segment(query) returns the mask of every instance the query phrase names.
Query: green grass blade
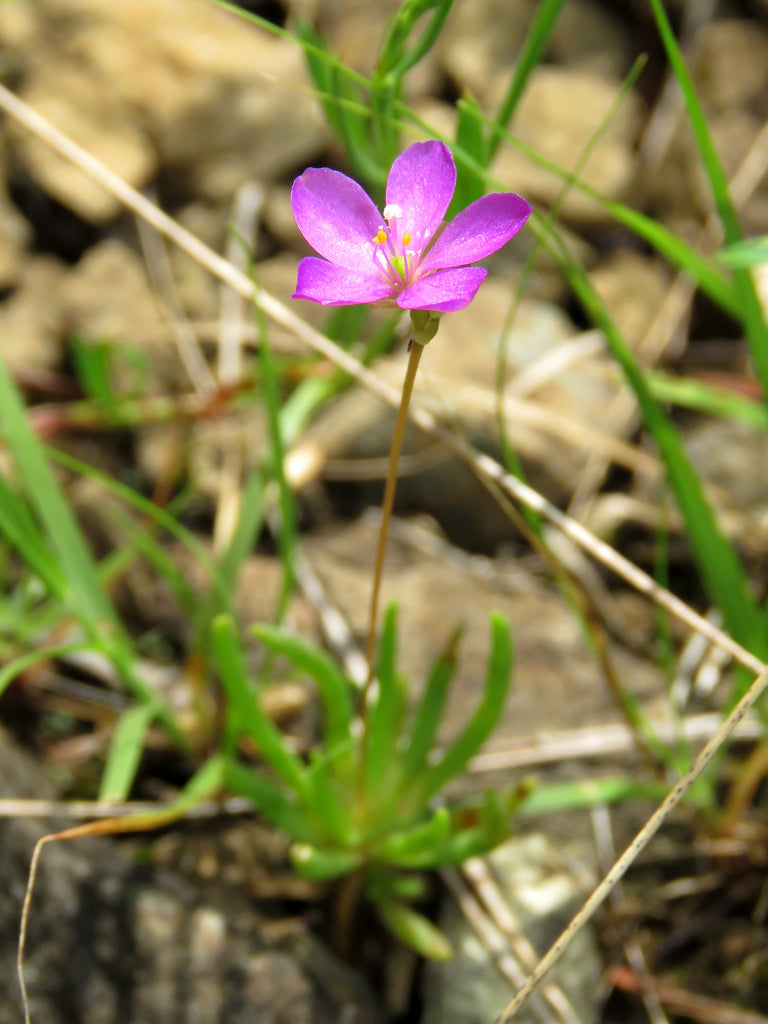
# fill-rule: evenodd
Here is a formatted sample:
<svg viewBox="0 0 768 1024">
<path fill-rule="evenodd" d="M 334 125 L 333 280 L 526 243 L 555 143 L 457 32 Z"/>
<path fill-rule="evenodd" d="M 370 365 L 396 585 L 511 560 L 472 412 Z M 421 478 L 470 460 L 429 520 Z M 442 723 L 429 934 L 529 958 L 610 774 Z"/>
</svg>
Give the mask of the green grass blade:
<svg viewBox="0 0 768 1024">
<path fill-rule="evenodd" d="M 95 565 L 80 528 L 60 490 L 45 456 L 43 447 L 29 424 L 25 407 L 1 357 L 0 359 L 0 431 L 11 452 L 29 500 L 49 536 L 67 583 L 68 592 L 74 608 L 94 627 L 98 623 L 108 623 L 110 627 L 116 626 L 116 618 L 112 606 L 102 589 Z"/>
<path fill-rule="evenodd" d="M 731 245 L 742 241 L 742 234 L 735 208 L 731 199 L 727 177 L 714 144 L 703 112 L 679 47 L 661 0 L 650 0 L 657 26 L 671 66 L 682 93 L 688 117 L 712 191 L 715 203 L 723 228 L 726 244 Z M 768 400 L 768 327 L 753 280 L 748 270 L 738 267 L 734 271 L 734 283 L 740 307 L 740 318 L 749 339 L 756 370 Z"/>
<path fill-rule="evenodd" d="M 619 363 L 638 401 L 645 425 L 653 438 L 666 467 L 668 477 L 686 524 L 686 530 L 699 570 L 710 597 L 722 611 L 727 630 L 758 657 L 768 657 L 768 639 L 759 607 L 751 594 L 749 584 L 735 549 L 723 535 L 702 489 L 701 483 L 685 451 L 674 425 L 650 392 L 643 373 L 630 349 L 616 328 L 606 308 L 593 289 L 583 269 L 556 246 L 549 246 L 575 293 L 595 324 L 605 334 L 610 350 Z"/>
<path fill-rule="evenodd" d="M 492 126 L 487 155 L 488 163 L 494 157 L 502 140 L 502 136 L 499 129 L 506 129 L 523 94 L 531 74 L 540 63 L 566 0 L 540 0 L 523 48 L 515 63 L 515 69 L 508 89 L 502 101 Z"/>
<path fill-rule="evenodd" d="M 324 735 L 324 745 L 329 752 L 338 744 L 347 742 L 350 735 L 350 725 L 354 715 L 354 706 L 352 698 L 353 685 L 333 659 L 324 652 L 302 640 L 284 628 L 263 624 L 252 627 L 251 632 L 271 652 L 286 658 L 292 665 L 315 680 L 323 707 L 325 720 Z"/>
<path fill-rule="evenodd" d="M 421 778 L 416 781 L 415 788 L 423 801 L 428 799 L 465 768 L 468 762 L 479 750 L 495 727 L 501 715 L 510 686 L 513 658 L 513 650 L 509 626 L 503 615 L 495 611 L 491 616 L 492 644 L 483 697 L 471 720 L 455 742 L 448 748 L 439 762 L 427 768 Z"/>
<path fill-rule="evenodd" d="M 10 487 L 2 476 L 0 476 L 0 531 L 12 547 L 16 549 L 27 565 L 43 582 L 51 593 L 61 598 L 67 593 L 67 579 L 58 562 L 52 554 L 38 525 L 31 516 L 25 503 Z"/>
<path fill-rule="evenodd" d="M 147 732 L 158 710 L 150 705 L 140 705 L 130 709 L 121 715 L 111 741 L 99 793 L 100 799 L 124 801 L 128 796 L 136 774 L 144 747 Z"/>
<path fill-rule="evenodd" d="M 26 653 L 15 658 L 0 668 L 0 696 L 14 679 L 29 668 L 42 662 L 52 660 L 72 653 L 91 649 L 91 644 L 82 642 L 68 642 L 37 649 Z"/>
<path fill-rule="evenodd" d="M 658 801 L 668 794 L 668 783 L 624 777 L 616 777 L 542 785 L 533 790 L 519 808 L 518 812 L 523 818 L 549 814 L 555 814 L 568 810 L 584 810 L 597 806 L 619 804 L 638 799 Z"/>
<path fill-rule="evenodd" d="M 269 468 L 278 485 L 280 518 L 277 540 L 278 547 L 283 567 L 283 578 L 275 618 L 280 621 L 284 615 L 295 582 L 294 557 L 296 542 L 296 519 L 295 500 L 285 474 L 285 452 L 280 419 L 281 395 L 278 368 L 269 340 L 265 314 L 254 300 L 253 307 L 258 336 L 258 348 L 263 396 L 269 430 L 270 444 Z M 245 250 L 251 276 L 257 286 L 252 255 L 246 245 Z"/>
<path fill-rule="evenodd" d="M 764 235 L 759 237 L 746 239 L 728 246 L 718 254 L 718 261 L 730 267 L 750 267 L 768 262 L 768 236 Z"/>
<path fill-rule="evenodd" d="M 248 476 L 242 491 L 238 519 L 230 541 L 218 564 L 219 575 L 224 591 L 230 595 L 234 592 L 240 572 L 244 563 L 252 553 L 263 524 L 265 503 L 264 482 L 262 475 L 257 471 L 253 471 Z"/>
<path fill-rule="evenodd" d="M 227 607 L 231 597 L 221 576 L 208 551 L 193 533 L 180 524 L 176 518 L 165 509 L 161 508 L 132 489 L 90 466 L 61 451 L 49 449 L 48 454 L 52 460 L 96 482 L 106 490 L 152 520 L 154 524 L 167 532 L 185 546 L 206 569 L 223 607 Z"/>
<path fill-rule="evenodd" d="M 381 54 L 377 66 L 377 75 L 397 82 L 428 53 L 436 42 L 453 5 L 453 0 L 405 0 L 390 21 L 381 50 Z M 426 26 L 422 27 L 413 45 L 408 49 L 405 45 L 420 19 L 431 9 L 433 13 Z"/>
<path fill-rule="evenodd" d="M 479 104 L 473 96 L 465 95 L 456 105 L 457 118 L 456 125 L 456 146 L 471 156 L 474 162 L 483 167 L 487 164 L 486 149 L 487 145 L 483 129 L 484 123 Z M 472 202 L 484 195 L 486 190 L 484 177 L 465 164 L 459 164 L 456 189 L 446 218 L 450 219 Z"/>
<path fill-rule="evenodd" d="M 220 614 L 214 621 L 212 628 L 212 650 L 218 666 L 222 686 L 229 704 L 239 720 L 240 729 L 255 741 L 263 758 L 289 787 L 302 799 L 307 795 L 306 770 L 301 760 L 290 751 L 282 734 L 261 709 L 257 696 L 249 680 L 244 651 L 230 615 Z"/>
<path fill-rule="evenodd" d="M 673 376 L 662 371 L 646 371 L 646 380 L 652 395 L 659 401 L 724 419 L 742 423 L 768 431 L 768 410 L 763 403 L 740 394 L 735 390 L 717 386 L 693 379 Z"/>
</svg>

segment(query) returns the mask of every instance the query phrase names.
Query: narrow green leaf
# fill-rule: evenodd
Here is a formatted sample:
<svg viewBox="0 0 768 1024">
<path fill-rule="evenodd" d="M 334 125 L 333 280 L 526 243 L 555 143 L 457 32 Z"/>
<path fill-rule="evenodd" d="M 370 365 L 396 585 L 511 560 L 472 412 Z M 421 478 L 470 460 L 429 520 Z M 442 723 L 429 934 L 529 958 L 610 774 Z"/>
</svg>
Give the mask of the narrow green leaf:
<svg viewBox="0 0 768 1024">
<path fill-rule="evenodd" d="M 446 751 L 439 762 L 427 768 L 415 787 L 424 801 L 437 792 L 452 778 L 458 775 L 484 743 L 496 725 L 501 715 L 510 685 L 513 657 L 513 650 L 509 626 L 503 615 L 495 611 L 491 616 L 492 644 L 483 698 L 468 725 L 458 738 Z"/>
<path fill-rule="evenodd" d="M 352 699 L 353 685 L 333 659 L 315 646 L 311 645 L 284 628 L 264 624 L 252 627 L 251 631 L 258 641 L 273 653 L 284 657 L 295 667 L 315 680 L 323 706 L 325 719 L 324 736 L 324 746 L 329 750 L 348 739 L 350 734 L 350 724 L 354 716 L 354 705 Z"/>
<path fill-rule="evenodd" d="M 307 802 L 314 812 L 320 824 L 321 830 L 325 830 L 331 840 L 344 846 L 351 846 L 355 841 L 357 831 L 350 815 L 350 808 L 342 803 L 330 772 L 332 757 L 314 748 L 310 755 L 310 763 L 307 775 L 308 789 Z"/>
<path fill-rule="evenodd" d="M 721 162 L 683 57 L 661 0 L 651 0 L 651 6 L 667 56 L 682 93 L 688 117 L 710 185 L 723 228 L 726 244 L 733 245 L 743 239 L 735 207 L 731 199 L 727 176 Z M 734 284 L 740 308 L 740 319 L 746 330 L 757 372 L 768 401 L 768 327 L 752 276 L 746 268 L 734 267 Z"/>
<path fill-rule="evenodd" d="M 426 765 L 428 756 L 432 749 L 443 714 L 449 687 L 456 669 L 457 650 L 464 629 L 464 625 L 458 625 L 431 670 L 424 692 L 415 715 L 409 738 L 409 743 L 400 760 L 400 771 L 406 791 L 413 785 L 413 780 L 419 777 Z"/>
<path fill-rule="evenodd" d="M 88 342 L 77 335 L 70 336 L 70 348 L 77 377 L 87 394 L 98 402 L 107 405 L 115 398 L 110 376 L 112 357 L 112 345 L 103 341 Z"/>
<path fill-rule="evenodd" d="M 667 783 L 624 777 L 617 777 L 561 783 L 542 784 L 531 791 L 518 810 L 520 816 L 529 817 L 556 813 L 568 810 L 585 810 L 596 806 L 616 804 L 638 799 L 658 801 L 668 794 L 669 787 Z"/>
<path fill-rule="evenodd" d="M 392 899 L 383 899 L 375 902 L 375 907 L 384 925 L 402 942 L 425 958 L 436 960 L 449 960 L 453 955 L 453 950 L 447 937 L 425 917 L 406 905 Z"/>
<path fill-rule="evenodd" d="M 659 371 L 646 371 L 646 380 L 652 395 L 658 400 L 683 408 L 742 423 L 768 431 L 768 410 L 763 403 L 740 394 L 735 390 L 684 377 L 678 377 Z"/>
<path fill-rule="evenodd" d="M 225 592 L 230 594 L 234 592 L 243 564 L 252 553 L 263 524 L 265 501 L 263 474 L 253 470 L 247 477 L 242 491 L 237 522 L 229 543 L 218 564 L 219 575 Z M 224 607 L 218 610 L 229 610 Z"/>
<path fill-rule="evenodd" d="M 768 262 L 768 236 L 764 235 L 759 237 L 746 239 L 728 246 L 717 255 L 718 261 L 730 267 L 750 267 Z"/>
<path fill-rule="evenodd" d="M 377 66 L 377 74 L 383 77 L 398 81 L 425 56 L 436 43 L 446 19 L 453 5 L 453 0 L 405 0 L 390 21 L 381 50 L 381 54 Z M 418 26 L 420 19 L 431 9 L 433 14 L 426 26 Z M 417 27 L 419 27 L 418 37 L 410 48 L 406 47 L 408 39 Z"/>
<path fill-rule="evenodd" d="M 392 777 L 396 762 L 399 733 L 405 708 L 406 696 L 402 681 L 396 670 L 396 655 L 397 633 L 396 627 L 397 607 L 393 602 L 386 609 L 380 642 L 377 667 L 378 694 L 367 711 L 364 747 L 366 754 L 366 776 L 368 793 L 380 796 L 387 787 L 387 780 Z"/>
<path fill-rule="evenodd" d="M 43 447 L 29 424 L 25 408 L 1 357 L 0 360 L 0 431 L 9 447 L 30 502 L 50 537 L 68 584 L 69 593 L 76 609 L 94 628 L 97 623 L 109 623 L 111 628 L 117 625 L 113 608 L 103 592 L 93 560 L 82 533 L 61 491 L 45 457 Z"/>
<path fill-rule="evenodd" d="M 349 851 L 338 849 L 322 849 L 306 843 L 294 843 L 290 850 L 291 861 L 296 871 L 303 876 L 313 881 L 327 881 L 349 874 L 359 868 L 362 863 L 362 854 L 356 851 Z"/>
<path fill-rule="evenodd" d="M 274 784 L 265 778 L 260 772 L 227 758 L 224 773 L 224 783 L 230 791 L 251 801 L 267 821 L 284 832 L 294 841 L 309 841 L 313 836 L 313 832 L 308 822 L 306 811 L 289 798 Z"/>
<path fill-rule="evenodd" d="M 32 517 L 26 504 L 10 487 L 0 474 L 0 531 L 9 543 L 18 553 L 32 572 L 36 574 L 52 594 L 62 599 L 68 592 L 66 577 L 57 559 L 51 551 L 39 526 Z"/>
<path fill-rule="evenodd" d="M 418 869 L 434 866 L 436 854 L 448 837 L 451 825 L 451 814 L 445 807 L 438 807 L 427 820 L 405 829 L 399 829 L 373 845 L 372 857 L 376 860 L 404 868 Z"/>
<path fill-rule="evenodd" d="M 100 799 L 123 801 L 127 799 L 137 771 L 143 750 L 147 732 L 158 711 L 157 707 L 147 704 L 133 707 L 121 715 L 109 746 L 105 768 L 101 781 L 99 794 Z"/>
<path fill-rule="evenodd" d="M 261 709 L 257 696 L 249 681 L 244 651 L 230 615 L 222 614 L 215 619 L 212 628 L 212 650 L 218 666 L 222 686 L 229 702 L 239 718 L 240 726 L 256 743 L 263 758 L 292 790 L 303 800 L 307 793 L 306 770 L 300 759 L 290 751 L 281 732 Z"/>
<path fill-rule="evenodd" d="M 477 100 L 472 95 L 465 95 L 456 104 L 457 117 L 456 124 L 456 145 L 473 159 L 472 160 L 484 168 L 488 162 L 487 147 L 482 114 Z M 477 173 L 472 167 L 459 163 L 456 188 L 448 213 L 449 219 L 472 202 L 484 195 L 486 190 L 484 176 Z"/>
<path fill-rule="evenodd" d="M 493 128 L 487 156 L 489 161 L 495 155 L 502 139 L 499 129 L 506 129 L 523 94 L 530 76 L 541 61 L 566 0 L 540 0 L 523 48 L 516 61 L 509 87 L 502 101 L 493 124 Z"/>
<path fill-rule="evenodd" d="M 82 641 L 65 643 L 36 649 L 14 658 L 0 668 L 0 696 L 14 679 L 29 668 L 42 662 L 52 660 L 72 653 L 90 649 L 91 645 Z"/>
<path fill-rule="evenodd" d="M 582 268 L 556 245 L 548 244 L 575 293 L 595 324 L 605 334 L 610 350 L 619 363 L 638 401 L 645 425 L 653 438 L 666 467 L 669 480 L 686 523 L 686 530 L 701 575 L 711 598 L 723 613 L 727 631 L 759 657 L 768 657 L 768 638 L 759 607 L 751 594 L 747 578 L 736 551 L 722 533 L 673 423 L 653 397 L 646 383 L 644 374 L 629 347 L 618 331 L 601 299 L 597 295 Z"/>
</svg>

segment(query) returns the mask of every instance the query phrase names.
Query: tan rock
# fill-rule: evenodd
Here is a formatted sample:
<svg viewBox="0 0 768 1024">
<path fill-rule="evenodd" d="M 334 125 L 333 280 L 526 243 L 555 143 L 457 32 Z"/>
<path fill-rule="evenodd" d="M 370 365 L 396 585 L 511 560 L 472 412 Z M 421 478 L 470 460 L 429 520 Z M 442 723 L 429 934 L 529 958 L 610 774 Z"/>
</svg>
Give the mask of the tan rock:
<svg viewBox="0 0 768 1024">
<path fill-rule="evenodd" d="M 148 342 L 156 338 L 160 319 L 157 306 L 147 280 L 140 258 L 122 242 L 110 239 L 100 243 L 89 250 L 68 276 L 62 291 L 62 296 L 72 330 L 89 337 L 101 337 L 115 341 Z"/>
<path fill-rule="evenodd" d="M 711 112 L 744 106 L 764 98 L 768 80 L 768 32 L 755 21 L 746 19 L 720 19 L 705 22 L 695 34 L 691 49 L 691 70 L 699 98 Z"/>
<path fill-rule="evenodd" d="M 654 319 L 662 303 L 668 283 L 668 276 L 659 260 L 630 251 L 619 251 L 613 255 L 602 265 L 591 272 L 590 279 L 598 294 L 607 305 L 616 325 L 627 342 L 634 348 L 641 342 Z"/>
<path fill-rule="evenodd" d="M 5 184 L 7 175 L 4 146 L 0 141 L 0 289 L 7 289 L 16 284 L 23 269 L 25 252 L 31 239 L 32 233 L 29 223 L 20 213 L 9 197 Z"/>
<path fill-rule="evenodd" d="M 525 38 L 527 29 L 536 7 L 534 0 L 521 0 L 512 4 L 507 0 L 483 0 L 469 4 L 456 4 L 435 49 L 447 73 L 452 77 L 460 91 L 467 90 L 479 99 L 483 106 L 496 97 L 492 93 L 501 74 L 508 79 Z"/>
<path fill-rule="evenodd" d="M 616 9 L 597 0 L 570 0 L 562 8 L 551 38 L 549 52 L 555 62 L 571 69 L 581 68 L 610 79 L 621 80 L 629 71 L 635 51 L 629 26 L 620 16 Z"/>
<path fill-rule="evenodd" d="M 156 157 L 148 140 L 138 127 L 126 117 L 126 112 L 102 89 L 78 69 L 54 63 L 21 90 L 21 98 L 62 132 L 133 187 L 142 188 L 156 172 Z M 96 184 L 70 161 L 61 157 L 48 145 L 22 129 L 14 127 L 12 131 L 16 141 L 17 151 L 29 174 L 45 191 L 84 219 L 95 224 L 104 224 L 115 218 L 122 211 L 122 204 L 101 186 Z"/>
<path fill-rule="evenodd" d="M 590 72 L 540 66 L 533 75 L 518 108 L 512 128 L 515 136 L 532 149 L 567 171 L 573 170 L 610 110 L 619 89 L 619 84 Z M 580 179 L 602 195 L 611 198 L 622 198 L 633 179 L 635 161 L 631 146 L 639 126 L 640 100 L 631 93 L 616 113 L 579 174 Z M 510 145 L 501 147 L 492 169 L 495 174 L 535 203 L 538 199 L 550 205 L 563 189 L 563 177 L 544 169 Z M 570 188 L 562 212 L 563 217 L 589 221 L 607 220 L 601 206 L 574 188 Z M 500 81 L 496 86 L 499 95 L 504 84 Z"/>
<path fill-rule="evenodd" d="M 19 286 L 0 307 L 0 351 L 5 362 L 11 370 L 52 370 L 60 365 L 63 355 L 64 324 L 59 297 L 66 267 L 53 257 L 32 257 L 27 260 Z"/>
<path fill-rule="evenodd" d="M 322 139 L 322 123 L 306 76 L 301 49 L 289 41 L 273 38 L 206 0 L 130 0 L 116 5 L 83 0 L 38 0 L 32 28 L 6 20 L 6 32 L 12 36 L 27 33 L 36 43 L 21 92 L 26 101 L 130 184 L 139 188 L 155 177 L 161 165 L 173 173 L 178 189 L 217 200 L 228 197 L 246 180 L 280 174 L 306 160 Z M 104 223 L 116 216 L 120 205 L 45 147 L 19 131 L 17 138 L 22 161 L 40 186 L 93 223 Z"/>
</svg>

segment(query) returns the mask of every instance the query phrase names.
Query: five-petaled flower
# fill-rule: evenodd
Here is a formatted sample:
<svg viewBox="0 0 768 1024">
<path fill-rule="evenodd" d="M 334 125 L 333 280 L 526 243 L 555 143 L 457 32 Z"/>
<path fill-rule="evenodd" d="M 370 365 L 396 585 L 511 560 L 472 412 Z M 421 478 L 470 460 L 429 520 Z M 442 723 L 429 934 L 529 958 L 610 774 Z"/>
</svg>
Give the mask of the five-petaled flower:
<svg viewBox="0 0 768 1024">
<path fill-rule="evenodd" d="M 334 306 L 369 303 L 442 313 L 462 309 L 473 299 L 488 271 L 469 265 L 497 251 L 522 228 L 532 209 L 524 199 L 512 193 L 489 194 L 475 201 L 445 225 L 443 219 L 456 187 L 456 168 L 449 148 L 439 141 L 415 143 L 393 161 L 386 187 L 386 204 L 382 215 L 360 185 L 342 173 L 328 168 L 309 168 L 294 181 L 291 194 L 292 209 L 300 232 L 321 258 L 309 256 L 300 261 L 295 297 Z"/>
</svg>

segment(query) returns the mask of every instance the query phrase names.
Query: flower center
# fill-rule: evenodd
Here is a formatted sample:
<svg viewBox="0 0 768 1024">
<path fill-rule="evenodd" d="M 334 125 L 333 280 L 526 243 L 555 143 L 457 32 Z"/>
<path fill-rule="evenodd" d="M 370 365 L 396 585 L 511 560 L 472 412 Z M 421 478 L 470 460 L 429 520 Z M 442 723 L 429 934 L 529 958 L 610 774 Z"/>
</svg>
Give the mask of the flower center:
<svg viewBox="0 0 768 1024">
<path fill-rule="evenodd" d="M 384 208 L 383 215 L 385 224 L 381 225 L 372 240 L 375 246 L 375 258 L 384 275 L 391 284 L 398 288 L 413 282 L 421 252 L 408 248 L 412 241 L 411 231 L 401 231 L 400 219 L 402 215 L 402 209 L 396 204 L 389 204 Z"/>
</svg>

